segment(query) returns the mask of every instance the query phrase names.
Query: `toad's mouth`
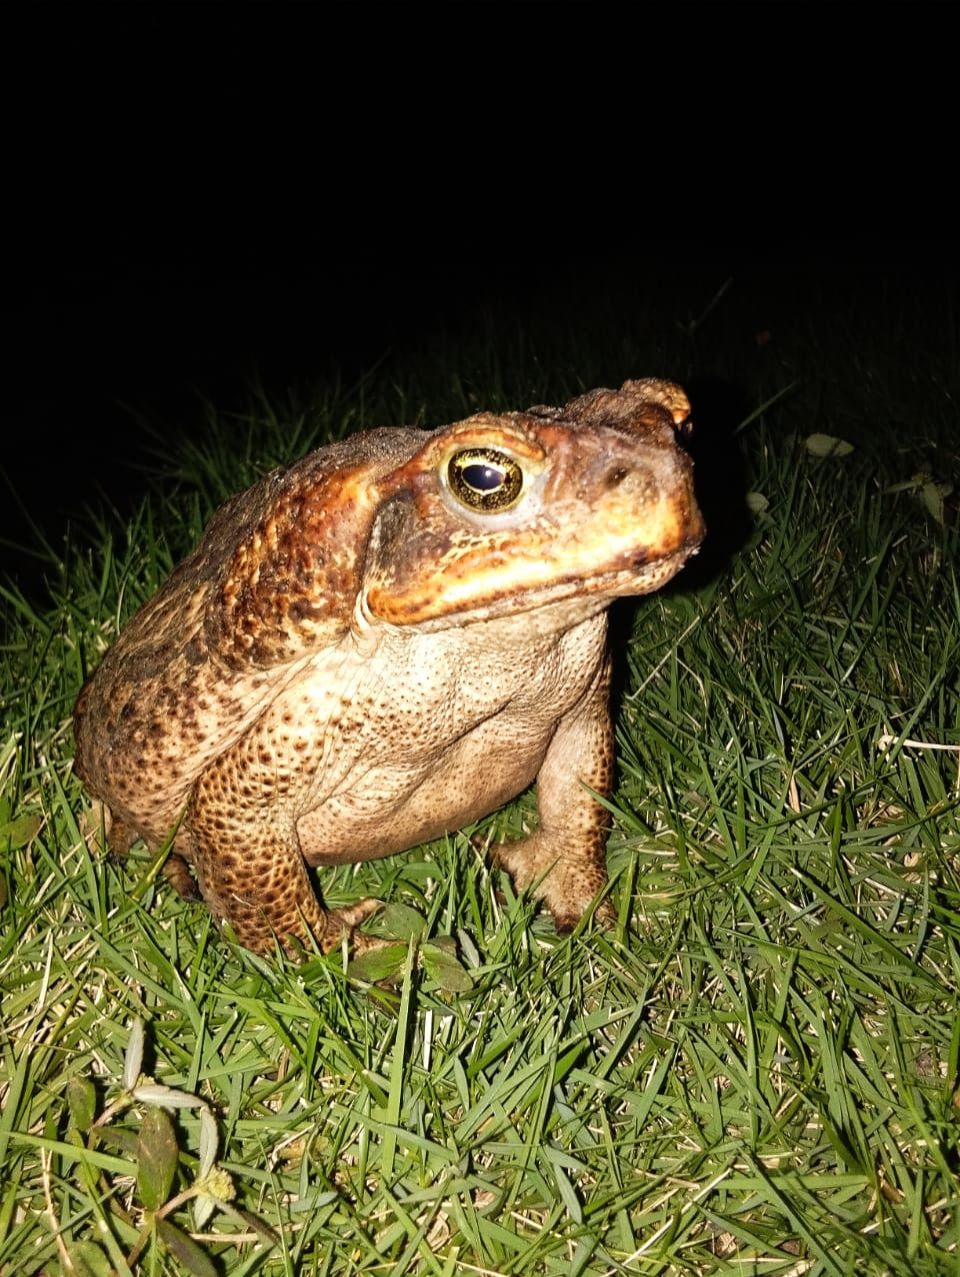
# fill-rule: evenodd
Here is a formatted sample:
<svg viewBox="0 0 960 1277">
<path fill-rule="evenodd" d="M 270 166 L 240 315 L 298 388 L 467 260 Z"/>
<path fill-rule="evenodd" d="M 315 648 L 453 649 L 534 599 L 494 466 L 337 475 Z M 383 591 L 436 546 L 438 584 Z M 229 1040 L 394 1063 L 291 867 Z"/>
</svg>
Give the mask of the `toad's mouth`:
<svg viewBox="0 0 960 1277">
<path fill-rule="evenodd" d="M 357 612 L 367 624 L 414 625 L 427 630 L 447 628 L 573 603 L 582 606 L 563 609 L 573 620 L 578 612 L 585 617 L 602 609 L 615 598 L 653 593 L 672 579 L 698 550 L 703 530 L 697 513 L 696 524 L 680 545 L 668 552 L 654 555 L 639 547 L 619 556 L 619 562 L 598 570 L 596 566 L 572 565 L 566 567 L 557 561 L 520 560 L 488 567 L 465 578 L 427 579 L 418 587 L 395 593 L 374 585 L 362 591 Z"/>
</svg>

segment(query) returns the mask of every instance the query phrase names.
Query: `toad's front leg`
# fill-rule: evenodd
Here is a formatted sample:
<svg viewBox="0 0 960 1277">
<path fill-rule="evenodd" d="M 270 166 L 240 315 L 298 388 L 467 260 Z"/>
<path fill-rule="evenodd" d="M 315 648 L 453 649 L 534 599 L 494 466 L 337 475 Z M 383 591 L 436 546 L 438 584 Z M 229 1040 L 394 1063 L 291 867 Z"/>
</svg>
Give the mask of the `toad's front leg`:
<svg viewBox="0 0 960 1277">
<path fill-rule="evenodd" d="M 494 860 L 509 871 L 519 891 L 535 883 L 534 894 L 547 905 L 559 930 L 572 930 L 607 883 L 605 846 L 610 823 L 607 811 L 585 787 L 605 797 L 611 792 L 613 779 L 613 736 L 609 705 L 610 659 L 605 655 L 589 688 L 579 702 L 560 720 L 542 763 L 537 782 L 539 828 L 528 837 L 497 847 Z M 604 901 L 597 914 L 605 922 L 614 921 L 613 907 Z"/>
<path fill-rule="evenodd" d="M 293 811 L 285 796 L 283 775 L 271 769 L 253 765 L 250 755 L 256 744 L 245 738 L 213 762 L 195 786 L 182 826 L 203 898 L 218 922 L 228 922 L 242 945 L 258 953 L 272 952 L 277 939 L 292 956 L 298 945 L 313 938 L 325 953 L 336 949 L 346 933 L 355 951 L 368 946 L 365 938 L 352 932 L 381 905 L 373 897 L 336 910 L 325 910 L 315 893 L 301 853 Z"/>
</svg>

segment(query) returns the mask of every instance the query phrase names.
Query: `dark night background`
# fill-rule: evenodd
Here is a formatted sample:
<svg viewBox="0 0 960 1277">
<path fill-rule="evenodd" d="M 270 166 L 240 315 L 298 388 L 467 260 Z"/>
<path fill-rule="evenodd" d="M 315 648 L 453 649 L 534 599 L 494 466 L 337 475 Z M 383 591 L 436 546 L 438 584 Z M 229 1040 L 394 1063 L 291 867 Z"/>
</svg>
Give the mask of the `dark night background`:
<svg viewBox="0 0 960 1277">
<path fill-rule="evenodd" d="M 2 295 L 4 492 L 0 504 L 4 567 L 28 578 L 34 562 L 15 547 L 32 540 L 31 521 L 57 546 L 70 517 L 104 497 L 124 512 L 142 490 L 143 439 L 136 412 L 170 433 L 202 429 L 201 395 L 223 409 L 239 405 L 252 378 L 277 392 L 339 373 L 348 381 L 379 361 L 402 368 L 405 353 L 471 331 L 478 317 L 554 313 L 568 327 L 596 306 L 619 306 L 632 289 L 663 300 L 667 326 L 700 307 L 730 278 L 743 332 L 765 331 L 799 307 L 840 306 L 850 288 L 903 293 L 907 314 L 957 291 L 956 241 L 864 233 L 863 223 L 834 238 L 809 238 L 777 221 L 755 176 L 735 195 L 740 162 L 749 168 L 785 123 L 756 113 L 735 121 L 753 154 L 726 156 L 722 172 L 662 144 L 669 162 L 649 163 L 657 148 L 647 135 L 623 139 L 588 132 L 590 78 L 579 84 L 574 112 L 555 68 L 550 77 L 507 75 L 524 62 L 523 48 L 504 59 L 497 16 L 481 5 L 446 10 L 442 31 L 386 8 L 287 6 L 96 6 L 79 11 L 50 7 L 6 17 L 9 210 Z M 550 7 L 555 38 L 580 57 L 609 33 L 575 29 L 586 11 Z M 670 369 L 641 368 L 623 374 L 672 374 Z M 799 159 L 787 146 L 783 167 Z"/>
</svg>

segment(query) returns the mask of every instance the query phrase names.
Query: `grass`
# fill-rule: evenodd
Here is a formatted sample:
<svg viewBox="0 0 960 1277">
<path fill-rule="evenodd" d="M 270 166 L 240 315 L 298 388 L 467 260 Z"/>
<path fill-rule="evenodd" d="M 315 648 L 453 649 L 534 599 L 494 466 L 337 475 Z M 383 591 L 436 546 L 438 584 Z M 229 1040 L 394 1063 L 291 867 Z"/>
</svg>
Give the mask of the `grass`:
<svg viewBox="0 0 960 1277">
<path fill-rule="evenodd" d="M 650 315 L 621 332 L 616 308 L 597 308 L 590 353 L 545 319 L 498 341 L 496 324 L 472 346 L 418 355 L 351 388 L 327 387 L 306 411 L 261 396 L 241 418 L 211 414 L 204 444 L 182 447 L 169 477 L 128 527 L 107 516 L 89 523 L 49 565 L 49 606 L 6 588 L 0 785 L 3 1031 L 0 1043 L 0 1274 L 400 1274 L 949 1274 L 960 1265 L 960 760 L 958 538 L 946 485 L 957 472 L 949 382 L 953 334 L 899 301 L 885 309 L 853 294 L 847 314 L 784 318 L 779 348 L 749 343 L 748 319 L 723 295 L 703 322 L 684 319 L 653 343 Z M 518 832 L 531 797 L 427 848 L 322 877 L 331 903 L 371 893 L 418 911 L 427 938 L 455 937 L 459 961 L 413 934 L 392 991 L 348 981 L 340 958 L 258 959 L 217 936 L 203 908 L 177 900 L 142 850 L 117 867 L 90 854 L 88 806 L 71 771 L 70 710 L 85 670 L 193 540 L 212 505 L 260 469 L 346 428 L 561 398 L 584 385 L 667 371 L 701 385 L 707 430 L 723 417 L 722 381 L 742 404 L 722 439 L 701 441 L 701 473 L 714 546 L 666 592 L 615 614 L 621 660 L 618 719 L 619 777 L 609 858 L 619 930 L 561 937 L 482 860 L 476 840 Z M 814 456 L 806 442 L 814 430 L 852 442 L 848 455 Z M 897 358 L 905 326 L 916 341 L 913 359 Z"/>
</svg>

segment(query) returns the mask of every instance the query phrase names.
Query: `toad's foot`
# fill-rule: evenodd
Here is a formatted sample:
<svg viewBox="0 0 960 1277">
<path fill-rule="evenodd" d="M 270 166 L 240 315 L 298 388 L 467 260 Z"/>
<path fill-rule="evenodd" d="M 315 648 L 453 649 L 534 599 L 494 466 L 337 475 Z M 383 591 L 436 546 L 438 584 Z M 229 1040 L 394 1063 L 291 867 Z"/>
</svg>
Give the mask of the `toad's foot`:
<svg viewBox="0 0 960 1277">
<path fill-rule="evenodd" d="M 492 852 L 494 863 L 508 871 L 518 892 L 530 888 L 535 899 L 542 900 L 552 915 L 558 931 L 566 932 L 573 930 L 589 910 L 608 882 L 602 854 L 587 854 L 579 847 L 571 854 L 535 833 L 526 838 L 494 848 Z M 616 910 L 607 898 L 597 904 L 593 914 L 596 921 L 607 927 L 614 926 L 617 917 Z"/>
<path fill-rule="evenodd" d="M 356 930 L 359 925 L 382 907 L 384 902 L 376 898 L 368 897 L 349 906 L 344 906 L 337 909 L 325 911 L 326 925 L 323 935 L 317 939 L 324 953 L 329 953 L 337 949 L 345 936 L 350 950 L 355 955 L 373 948 L 381 947 L 385 942 L 376 937 L 368 936 Z"/>
</svg>

